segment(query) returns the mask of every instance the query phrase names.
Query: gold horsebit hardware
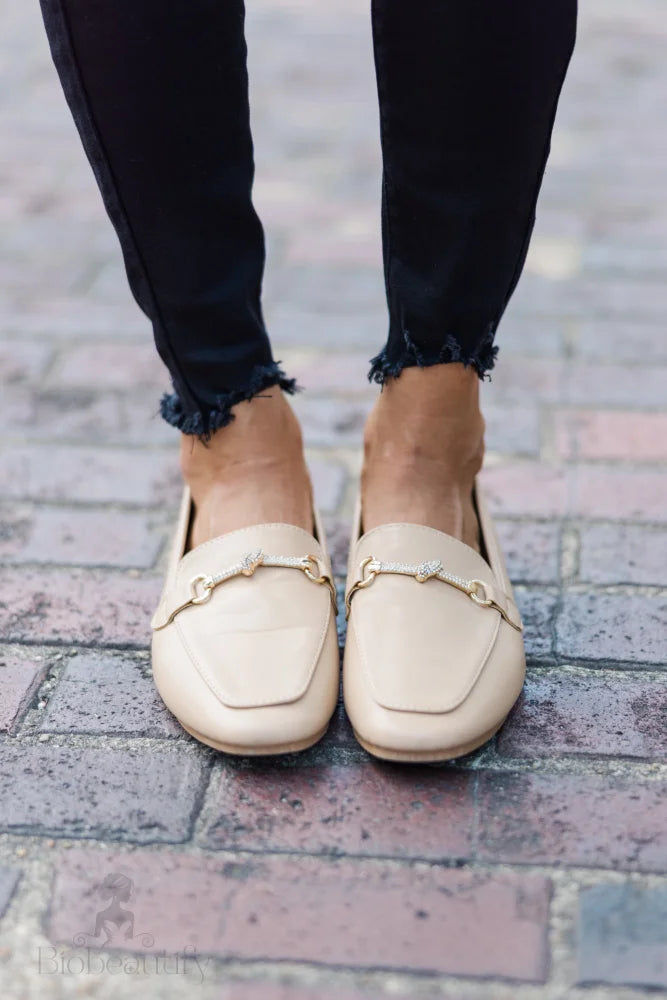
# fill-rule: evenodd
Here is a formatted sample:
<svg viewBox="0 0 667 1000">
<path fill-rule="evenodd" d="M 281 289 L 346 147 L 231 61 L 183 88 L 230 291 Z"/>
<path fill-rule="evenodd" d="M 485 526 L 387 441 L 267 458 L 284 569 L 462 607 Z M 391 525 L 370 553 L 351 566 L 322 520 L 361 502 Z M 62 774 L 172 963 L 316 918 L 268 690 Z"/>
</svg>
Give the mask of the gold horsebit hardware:
<svg viewBox="0 0 667 1000">
<path fill-rule="evenodd" d="M 412 577 L 421 584 L 433 578 L 444 582 L 466 594 L 480 607 L 496 609 L 507 622 L 518 631 L 523 631 L 522 623 L 516 623 L 508 616 L 507 611 L 489 595 L 489 586 L 479 579 L 467 580 L 444 570 L 440 560 L 427 561 L 414 565 L 379 561 L 370 556 L 361 561 L 360 570 L 361 577 L 353 584 L 345 598 L 346 619 L 350 617 L 351 599 L 356 592 L 371 585 L 379 574 L 394 574 Z"/>
<path fill-rule="evenodd" d="M 314 554 L 301 557 L 267 555 L 261 549 L 245 555 L 240 562 L 216 575 L 199 574 L 189 581 L 191 597 L 174 610 L 164 622 L 153 626 L 153 630 L 159 630 L 170 624 L 179 613 L 189 606 L 204 604 L 209 600 L 214 589 L 223 583 L 240 576 L 251 577 L 259 567 L 270 567 L 291 568 L 300 570 L 314 583 L 328 586 L 334 612 L 337 613 L 336 589 L 332 578 L 321 571 L 320 560 Z"/>
</svg>

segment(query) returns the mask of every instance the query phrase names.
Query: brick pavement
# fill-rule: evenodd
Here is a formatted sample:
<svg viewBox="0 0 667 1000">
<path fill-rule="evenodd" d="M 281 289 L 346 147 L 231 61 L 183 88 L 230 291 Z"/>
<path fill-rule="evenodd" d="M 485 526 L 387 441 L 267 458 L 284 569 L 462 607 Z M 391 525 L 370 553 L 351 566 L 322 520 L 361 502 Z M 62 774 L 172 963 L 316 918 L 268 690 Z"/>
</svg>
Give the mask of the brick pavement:
<svg viewBox="0 0 667 1000">
<path fill-rule="evenodd" d="M 2 997 L 214 997 L 218 1000 L 420 1000 L 628 1000 L 667 995 L 667 469 L 665 400 L 667 396 L 665 143 L 667 14 L 663 0 L 588 0 L 582 7 L 578 47 L 563 95 L 537 226 L 523 281 L 501 328 L 501 363 L 484 393 L 490 443 L 485 477 L 527 624 L 529 675 L 523 697 L 494 743 L 452 766 L 409 769 L 372 762 L 357 746 L 340 710 L 322 744 L 297 758 L 272 763 L 226 760 L 186 737 L 161 705 L 149 681 L 148 618 L 158 592 L 179 490 L 173 431 L 155 416 L 164 380 L 146 325 L 129 297 L 115 243 L 50 65 L 36 5 L 0 2 L 5 29 L 0 67 L 0 369 L 3 373 L 0 476 L 0 984 Z M 297 399 L 338 571 L 342 574 L 363 420 L 374 394 L 364 374 L 385 333 L 378 227 L 378 146 L 367 10 L 351 1 L 255 0 L 248 6 L 258 174 L 256 200 L 270 232 L 265 306 L 279 357 L 309 390 Z M 114 871 L 133 879 L 134 939 L 102 952 L 93 933 L 100 881 Z"/>
</svg>

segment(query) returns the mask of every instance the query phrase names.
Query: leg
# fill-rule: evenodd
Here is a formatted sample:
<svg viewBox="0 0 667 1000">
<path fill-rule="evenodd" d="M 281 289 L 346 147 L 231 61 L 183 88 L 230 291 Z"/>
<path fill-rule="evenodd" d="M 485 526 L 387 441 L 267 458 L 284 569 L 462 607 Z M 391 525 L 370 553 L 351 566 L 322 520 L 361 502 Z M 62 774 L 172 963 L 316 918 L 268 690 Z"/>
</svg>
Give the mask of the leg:
<svg viewBox="0 0 667 1000">
<path fill-rule="evenodd" d="M 292 392 L 295 386 L 274 361 L 262 316 L 260 296 L 264 259 L 264 232 L 252 205 L 253 153 L 249 122 L 243 0 L 179 0 L 166 4 L 152 0 L 40 0 L 56 67 L 107 208 L 119 236 L 132 293 L 153 324 L 157 349 L 170 371 L 175 393 L 162 398 L 162 416 L 183 432 L 182 465 L 195 499 L 196 514 L 193 541 L 259 520 L 287 520 L 310 527 L 310 500 L 298 426 L 281 391 Z M 224 434 L 212 434 L 236 417 Z"/>
<path fill-rule="evenodd" d="M 475 544 L 476 522 L 469 489 L 483 458 L 483 424 L 478 403 L 478 382 L 495 363 L 494 333 L 521 273 L 535 217 L 535 205 L 546 162 L 557 101 L 574 43 L 577 0 L 464 0 L 420 0 L 408 6 L 392 0 L 373 0 L 373 23 L 384 163 L 382 216 L 386 282 L 390 321 L 388 344 L 373 361 L 370 377 L 385 386 L 367 426 L 363 491 L 366 528 L 392 520 L 409 520 L 432 525 Z"/>
</svg>

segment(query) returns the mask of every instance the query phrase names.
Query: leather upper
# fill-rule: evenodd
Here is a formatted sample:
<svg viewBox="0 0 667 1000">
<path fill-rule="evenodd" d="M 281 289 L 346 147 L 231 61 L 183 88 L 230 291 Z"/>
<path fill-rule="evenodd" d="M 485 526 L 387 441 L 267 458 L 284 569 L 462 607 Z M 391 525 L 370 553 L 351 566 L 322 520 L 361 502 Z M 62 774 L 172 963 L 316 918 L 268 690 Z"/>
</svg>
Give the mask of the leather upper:
<svg viewBox="0 0 667 1000">
<path fill-rule="evenodd" d="M 247 740 L 271 743 L 295 741 L 325 726 L 335 706 L 338 690 L 338 648 L 330 589 L 315 582 L 297 567 L 259 565 L 251 576 L 239 575 L 218 584 L 206 602 L 183 607 L 168 624 L 153 631 L 153 669 L 156 686 L 170 709 L 189 727 L 213 740 L 241 745 Z M 249 554 L 260 550 L 268 556 L 293 557 L 315 556 L 330 574 L 327 552 L 314 536 L 300 528 L 286 524 L 264 524 L 233 531 L 202 544 L 183 555 L 191 503 L 185 501 L 162 595 L 151 624 L 160 626 L 191 597 L 191 581 L 198 576 L 216 576 L 239 564 Z"/>
<path fill-rule="evenodd" d="M 356 731 L 369 742 L 388 749 L 427 752 L 465 745 L 500 724 L 520 691 L 525 669 L 522 635 L 493 607 L 481 607 L 467 593 L 433 576 L 420 583 L 412 576 L 381 572 L 369 585 L 355 592 L 350 603 L 344 679 L 346 708 Z M 490 518 L 478 490 L 477 496 L 480 525 L 488 562 L 477 551 L 437 529 L 411 524 L 387 524 L 371 530 L 355 541 L 350 552 L 347 592 L 360 577 L 360 563 L 369 558 L 383 563 L 413 566 L 439 560 L 444 571 L 467 581 L 482 580 L 481 596 L 494 599 L 517 626 L 521 622 Z"/>
</svg>

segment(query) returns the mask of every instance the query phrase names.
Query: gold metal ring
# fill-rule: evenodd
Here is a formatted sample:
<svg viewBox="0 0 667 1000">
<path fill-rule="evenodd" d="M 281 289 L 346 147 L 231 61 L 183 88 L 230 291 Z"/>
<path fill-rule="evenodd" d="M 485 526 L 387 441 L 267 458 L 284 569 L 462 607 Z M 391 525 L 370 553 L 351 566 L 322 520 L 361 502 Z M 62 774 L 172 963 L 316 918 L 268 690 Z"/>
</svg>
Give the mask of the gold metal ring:
<svg viewBox="0 0 667 1000">
<path fill-rule="evenodd" d="M 190 580 L 191 599 L 190 603 L 197 605 L 205 603 L 210 599 L 214 586 L 212 578 L 205 574 L 200 574 Z M 198 584 L 202 584 L 204 589 L 202 594 L 198 594 Z"/>
</svg>

